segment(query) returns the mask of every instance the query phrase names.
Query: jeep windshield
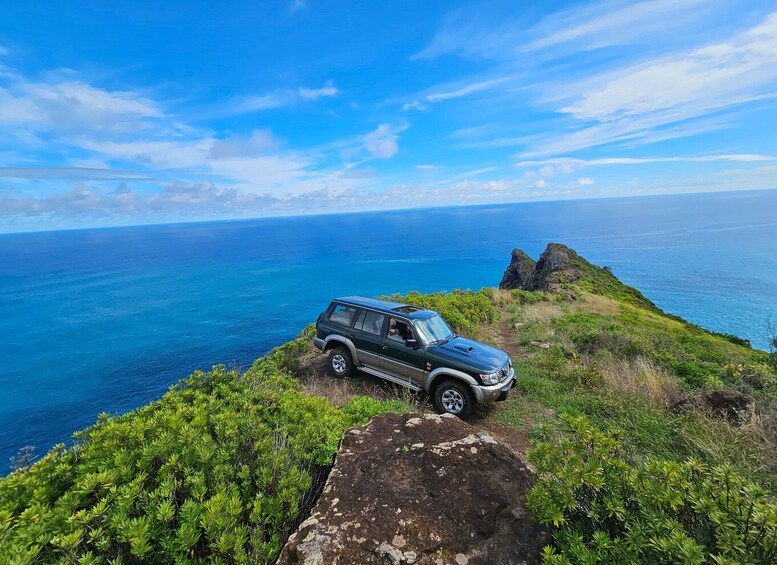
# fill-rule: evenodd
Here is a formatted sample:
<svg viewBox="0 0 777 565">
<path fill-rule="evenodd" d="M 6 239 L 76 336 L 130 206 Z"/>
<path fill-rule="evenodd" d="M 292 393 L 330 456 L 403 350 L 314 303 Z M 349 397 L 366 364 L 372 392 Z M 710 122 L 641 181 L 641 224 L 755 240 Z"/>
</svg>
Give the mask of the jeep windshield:
<svg viewBox="0 0 777 565">
<path fill-rule="evenodd" d="M 438 315 L 425 319 L 415 320 L 414 325 L 420 336 L 422 341 L 426 345 L 433 345 L 445 342 L 456 336 L 444 320 Z"/>
</svg>

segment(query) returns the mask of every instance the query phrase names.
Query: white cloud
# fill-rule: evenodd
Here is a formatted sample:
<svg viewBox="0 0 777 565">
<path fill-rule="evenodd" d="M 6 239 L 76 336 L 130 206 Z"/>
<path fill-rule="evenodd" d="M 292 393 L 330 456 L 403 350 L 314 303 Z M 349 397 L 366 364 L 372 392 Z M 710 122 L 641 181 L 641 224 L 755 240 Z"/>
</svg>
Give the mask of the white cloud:
<svg viewBox="0 0 777 565">
<path fill-rule="evenodd" d="M 156 179 L 163 175 L 148 174 L 148 172 L 117 169 L 90 167 L 77 167 L 0 167 L 0 178 L 36 179 L 45 180 L 55 180 L 59 179 L 70 180 L 117 181 L 148 181 Z"/>
<path fill-rule="evenodd" d="M 587 91 L 579 99 L 560 109 L 580 120 L 593 120 L 605 122 L 661 111 L 677 110 L 681 114 L 668 116 L 674 120 L 691 117 L 772 94 L 777 82 L 777 13 L 773 13 L 759 25 L 725 42 L 714 43 L 694 50 L 626 68 L 615 76 L 603 75 L 600 85 Z"/>
<path fill-rule="evenodd" d="M 547 181 L 541 179 L 532 184 L 533 188 L 542 189 L 547 187 L 548 185 Z"/>
<path fill-rule="evenodd" d="M 594 184 L 595 182 L 592 178 L 588 177 L 582 177 L 577 180 L 577 184 L 580 186 L 589 186 Z"/>
<path fill-rule="evenodd" d="M 477 92 L 488 90 L 505 82 L 506 78 L 497 78 L 468 84 L 451 91 L 446 91 L 433 93 L 426 96 L 427 101 L 434 103 L 461 97 Z"/>
<path fill-rule="evenodd" d="M 531 60 L 557 58 L 569 53 L 620 45 L 654 44 L 658 34 L 663 45 L 680 44 L 689 38 L 693 40 L 700 30 L 711 29 L 718 15 L 729 5 L 701 0 L 651 0 L 636 2 L 625 0 L 602 0 L 577 5 L 571 9 L 550 14 L 532 26 L 527 26 L 529 18 L 520 3 L 488 4 L 471 3 L 450 12 L 428 46 L 410 59 L 431 59 L 454 53 L 467 57 L 524 63 L 529 52 Z"/>
<path fill-rule="evenodd" d="M 646 143 L 691 135 L 728 125 L 713 121 L 701 122 L 695 121 L 707 115 L 750 102 L 774 98 L 777 91 L 777 11 L 766 17 L 761 23 L 728 39 L 590 77 L 581 82 L 567 81 L 554 92 L 551 86 L 549 99 L 567 97 L 568 101 L 558 111 L 573 118 L 580 129 L 560 136 L 554 134 L 518 139 L 530 147 L 523 156 L 535 156 L 559 154 L 616 142 Z"/>
<path fill-rule="evenodd" d="M 109 132 L 136 131 L 148 127 L 149 121 L 165 116 L 157 103 L 135 92 L 104 90 L 78 81 L 68 80 L 59 80 L 52 82 L 31 82 L 17 77 L 8 87 L 0 87 L 0 124 L 35 132 L 68 132 L 97 131 Z"/>
<path fill-rule="evenodd" d="M 269 110 L 286 107 L 305 102 L 310 102 L 323 98 L 337 96 L 341 92 L 330 80 L 325 83 L 323 87 L 318 88 L 300 87 L 295 90 L 287 89 L 278 90 L 259 95 L 239 96 L 217 106 L 206 113 L 205 117 L 212 118 L 222 117 Z"/>
<path fill-rule="evenodd" d="M 246 137 L 237 136 L 225 139 L 219 139 L 214 141 L 210 147 L 209 156 L 214 159 L 220 159 L 234 157 L 248 157 L 265 152 L 278 146 L 278 142 L 274 137 L 271 131 L 267 129 L 258 129 L 252 131 L 250 136 Z"/>
<path fill-rule="evenodd" d="M 331 80 L 326 82 L 325 86 L 317 89 L 303 88 L 298 89 L 298 92 L 301 97 L 306 100 L 315 100 L 322 97 L 332 97 L 339 94 L 340 90 L 334 86 L 333 82 Z"/>
<path fill-rule="evenodd" d="M 587 49 L 600 48 L 605 46 L 629 44 L 643 38 L 653 39 L 656 33 L 667 34 L 670 30 L 680 26 L 685 27 L 692 21 L 705 14 L 710 8 L 705 0 L 653 0 L 637 2 L 616 2 L 606 0 L 549 16 L 541 21 L 529 34 L 539 36 L 521 47 L 521 51 L 534 51 L 572 44 L 577 48 Z"/>
<path fill-rule="evenodd" d="M 420 111 L 425 111 L 427 108 L 420 102 L 416 100 L 411 102 L 404 103 L 401 108 L 402 111 L 407 111 L 412 109 L 416 109 Z"/>
<path fill-rule="evenodd" d="M 398 136 L 394 129 L 388 124 L 383 123 L 379 125 L 376 129 L 368 134 L 364 138 L 364 146 L 373 158 L 389 158 L 394 156 L 399 150 L 398 141 Z"/>
<path fill-rule="evenodd" d="M 232 100 L 225 105 L 220 111 L 215 113 L 219 116 L 224 116 L 261 111 L 283 107 L 294 103 L 294 96 L 288 91 L 281 91 L 262 95 L 248 96 L 241 96 Z"/>
<path fill-rule="evenodd" d="M 630 157 L 618 157 L 587 159 L 582 159 L 563 157 L 534 160 L 521 160 L 514 165 L 519 168 L 525 168 L 540 167 L 540 173 L 544 176 L 551 176 L 558 173 L 569 173 L 576 169 L 591 167 L 633 165 L 641 165 L 659 163 L 688 162 L 698 163 L 715 162 L 770 162 L 777 161 L 777 156 L 771 156 L 755 154 L 716 154 L 718 155 L 695 156 L 647 157 L 636 158 Z"/>
</svg>

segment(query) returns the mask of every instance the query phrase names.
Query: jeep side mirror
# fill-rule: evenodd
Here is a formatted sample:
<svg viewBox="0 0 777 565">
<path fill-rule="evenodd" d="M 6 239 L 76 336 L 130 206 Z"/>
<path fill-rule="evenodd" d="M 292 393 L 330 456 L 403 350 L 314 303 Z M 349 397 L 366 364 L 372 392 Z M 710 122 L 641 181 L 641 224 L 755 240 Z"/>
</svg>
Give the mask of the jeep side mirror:
<svg viewBox="0 0 777 565">
<path fill-rule="evenodd" d="M 418 349 L 419 344 L 417 339 L 411 339 L 413 338 L 405 340 L 405 345 L 406 347 L 410 347 L 414 349 Z"/>
</svg>

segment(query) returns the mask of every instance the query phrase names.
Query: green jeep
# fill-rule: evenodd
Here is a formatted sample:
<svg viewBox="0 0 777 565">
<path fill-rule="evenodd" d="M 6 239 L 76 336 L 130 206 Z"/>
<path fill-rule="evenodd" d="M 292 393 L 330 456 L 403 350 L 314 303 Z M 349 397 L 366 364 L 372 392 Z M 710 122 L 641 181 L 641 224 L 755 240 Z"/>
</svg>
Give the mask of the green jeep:
<svg viewBox="0 0 777 565">
<path fill-rule="evenodd" d="M 499 349 L 456 335 L 438 313 L 400 303 L 355 296 L 334 299 L 327 309 L 319 315 L 316 324 L 315 347 L 329 354 L 329 366 L 333 376 L 348 377 L 357 369 L 417 391 L 425 391 L 431 396 L 435 409 L 441 413 L 450 413 L 466 419 L 471 413 L 475 404 L 504 400 L 515 383 L 514 371 L 508 355 Z"/>
</svg>

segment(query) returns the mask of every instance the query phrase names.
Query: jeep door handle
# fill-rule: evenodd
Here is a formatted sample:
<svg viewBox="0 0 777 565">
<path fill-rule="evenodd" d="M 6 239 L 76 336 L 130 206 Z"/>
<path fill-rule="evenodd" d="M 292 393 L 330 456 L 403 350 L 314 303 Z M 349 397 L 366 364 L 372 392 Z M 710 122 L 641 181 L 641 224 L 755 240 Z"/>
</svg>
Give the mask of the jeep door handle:
<svg viewBox="0 0 777 565">
<path fill-rule="evenodd" d="M 382 347 L 383 351 L 384 350 L 388 349 L 388 346 L 384 345 Z"/>
</svg>

